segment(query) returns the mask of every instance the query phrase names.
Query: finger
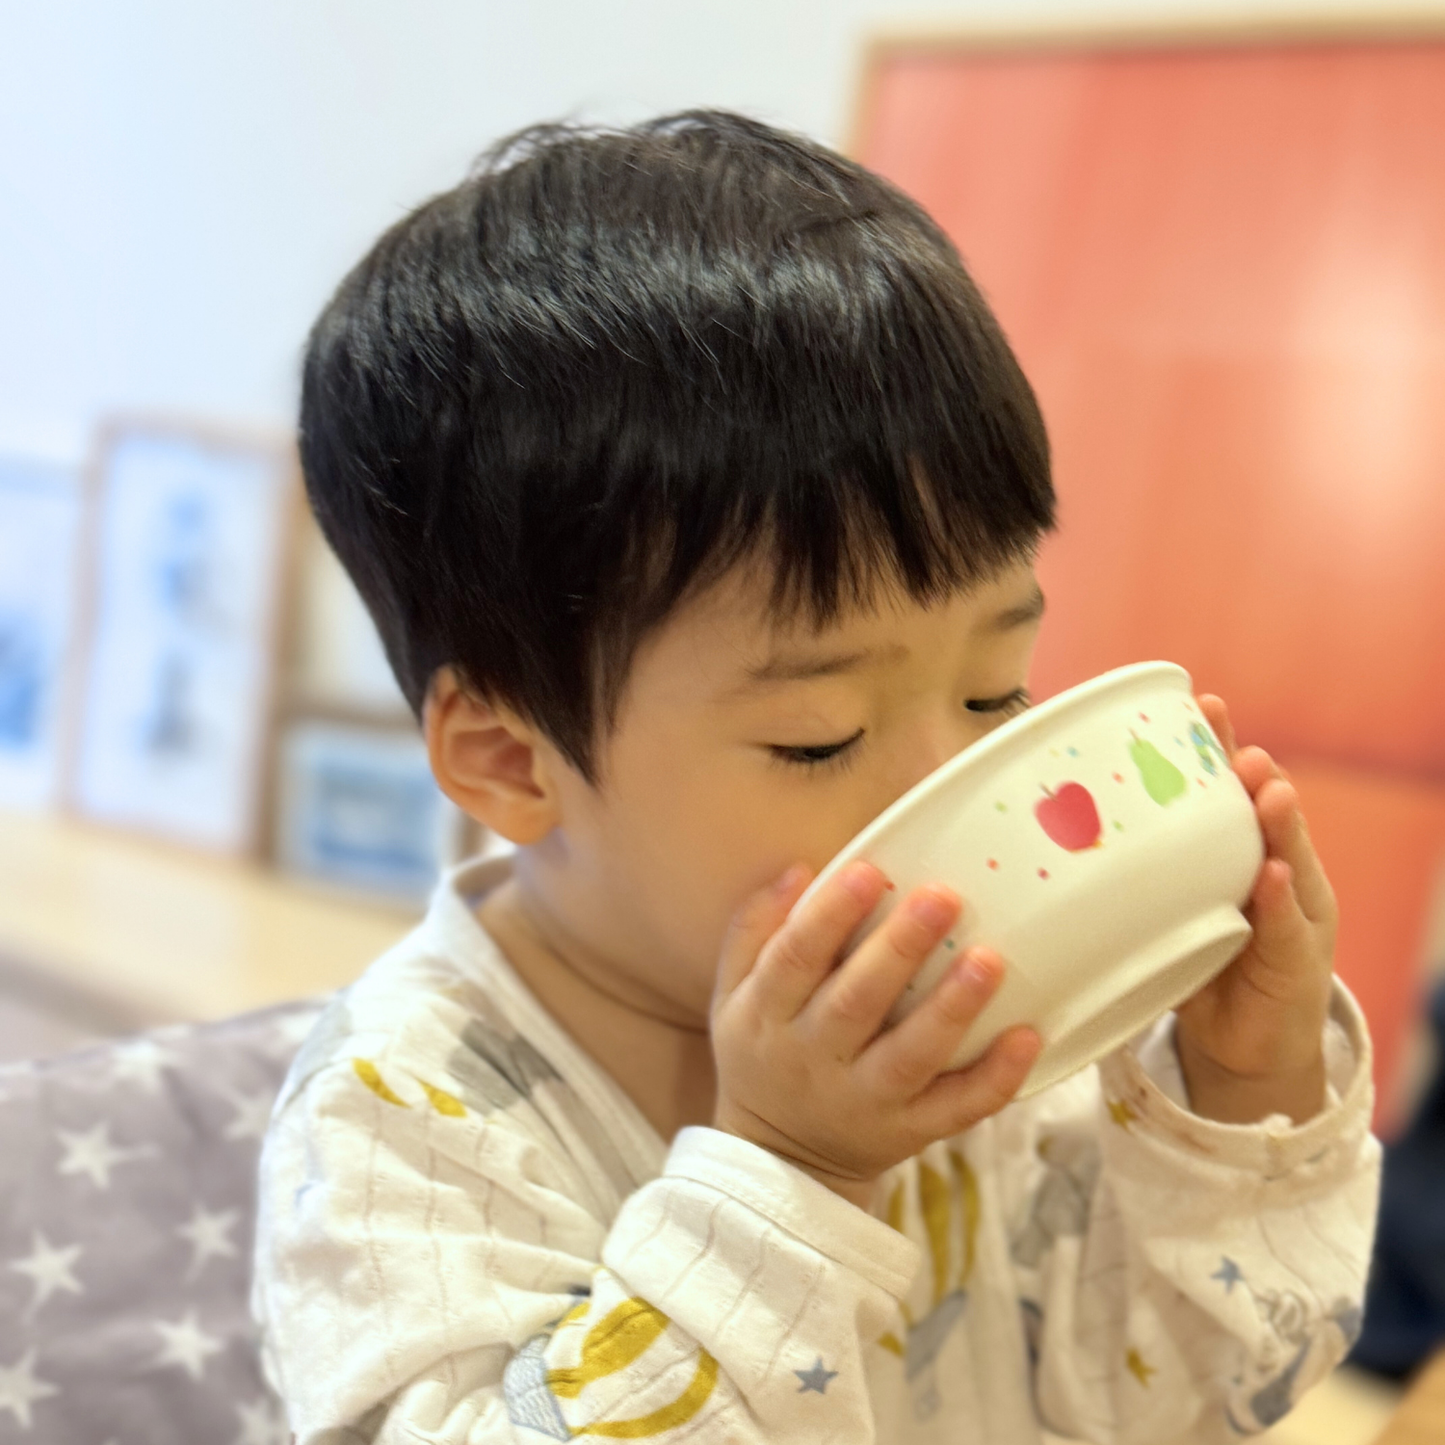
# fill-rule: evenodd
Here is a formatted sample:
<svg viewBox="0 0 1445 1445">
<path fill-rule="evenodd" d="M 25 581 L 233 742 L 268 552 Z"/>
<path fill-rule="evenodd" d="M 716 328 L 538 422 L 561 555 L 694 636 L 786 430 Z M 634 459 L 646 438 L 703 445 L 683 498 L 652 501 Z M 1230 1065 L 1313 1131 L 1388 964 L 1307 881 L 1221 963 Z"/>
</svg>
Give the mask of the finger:
<svg viewBox="0 0 1445 1445">
<path fill-rule="evenodd" d="M 962 906 L 957 894 L 942 885 L 930 885 L 914 890 L 877 931 L 853 952 L 816 992 L 803 1014 L 818 1041 L 840 1060 L 851 1062 L 879 1032 L 900 993 L 957 920 Z"/>
<path fill-rule="evenodd" d="M 1002 960 L 991 950 L 973 947 L 952 965 L 929 993 L 900 1023 L 877 1038 L 867 1051 L 862 1065 L 875 1088 L 886 1097 L 910 1099 L 922 1092 L 947 1065 L 962 1038 L 995 991 L 1005 972 Z"/>
<path fill-rule="evenodd" d="M 826 881 L 812 896 L 801 901 L 764 945 L 748 979 L 758 1007 L 770 1017 L 793 1019 L 834 967 L 849 937 L 874 909 L 888 885 L 880 869 L 871 864 L 855 860 Z"/>
<path fill-rule="evenodd" d="M 961 1133 L 1002 1109 L 1020 1089 L 1043 1045 L 1038 1033 L 1024 1025 L 1007 1029 L 978 1061 L 964 1069 L 940 1073 L 916 1100 L 907 1115 L 911 1128 L 930 1141 Z"/>
<path fill-rule="evenodd" d="M 1288 864 L 1293 876 L 1293 892 L 1304 915 L 1312 922 L 1333 922 L 1337 911 L 1335 896 L 1310 835 L 1297 790 L 1281 777 L 1268 780 L 1256 795 L 1255 802 L 1268 853 Z"/>
<path fill-rule="evenodd" d="M 1288 779 L 1285 771 L 1266 750 L 1256 745 L 1250 745 L 1234 755 L 1231 761 L 1235 771 L 1251 797 L 1255 797 L 1266 784 L 1275 779 Z"/>
<path fill-rule="evenodd" d="M 1208 722 L 1227 754 L 1232 757 L 1237 750 L 1237 742 L 1226 704 L 1219 696 L 1212 694 L 1203 694 L 1196 698 Z"/>
<path fill-rule="evenodd" d="M 715 1002 L 730 995 L 750 973 L 764 944 L 780 928 L 810 880 L 811 872 L 804 864 L 795 864 L 772 882 L 749 897 L 734 913 L 721 949 L 714 993 Z"/>
<path fill-rule="evenodd" d="M 1270 859 L 1262 870 L 1246 912 L 1254 932 L 1250 953 L 1265 966 L 1265 976 L 1254 975 L 1251 980 L 1255 987 L 1272 996 L 1286 1001 L 1293 996 L 1300 983 L 1301 961 L 1312 958 L 1315 945 L 1310 924 L 1300 907 L 1293 888 L 1291 869 L 1282 859 Z"/>
</svg>

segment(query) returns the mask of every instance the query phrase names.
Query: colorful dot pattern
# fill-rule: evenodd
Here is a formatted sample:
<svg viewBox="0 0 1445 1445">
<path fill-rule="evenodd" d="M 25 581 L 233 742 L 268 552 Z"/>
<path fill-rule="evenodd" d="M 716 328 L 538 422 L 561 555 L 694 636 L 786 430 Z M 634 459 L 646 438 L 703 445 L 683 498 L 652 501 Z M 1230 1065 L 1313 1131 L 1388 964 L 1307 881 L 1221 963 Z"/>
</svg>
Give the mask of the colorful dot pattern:
<svg viewBox="0 0 1445 1445">
<path fill-rule="evenodd" d="M 1004 866 L 998 857 L 988 857 L 985 864 L 991 872 L 1001 872 Z M 1123 772 L 1115 771 L 1110 774 L 1116 784 L 1127 786 L 1129 779 Z M 1053 876 L 1048 868 L 1038 867 L 1035 872 L 1041 881 L 1049 881 Z M 1008 814 L 1009 805 L 1002 799 L 994 801 L 995 810 L 1001 814 Z M 1126 825 L 1120 819 L 1112 819 L 1112 827 L 1119 834 L 1127 831 Z M 1078 758 L 1083 755 L 1076 746 L 1068 746 L 1066 752 L 1072 758 Z M 1150 714 L 1140 711 L 1137 716 L 1141 722 L 1151 723 Z M 1188 742 L 1175 735 L 1174 742 L 1187 750 Z M 1191 704 L 1185 703 L 1186 710 L 1193 716 L 1200 716 Z M 1208 789 L 1208 782 L 1202 778 L 1196 778 L 1199 788 Z M 1059 758 L 1061 754 L 1059 748 L 1050 748 L 1052 757 Z M 945 940 L 948 947 L 954 947 L 952 940 Z"/>
</svg>

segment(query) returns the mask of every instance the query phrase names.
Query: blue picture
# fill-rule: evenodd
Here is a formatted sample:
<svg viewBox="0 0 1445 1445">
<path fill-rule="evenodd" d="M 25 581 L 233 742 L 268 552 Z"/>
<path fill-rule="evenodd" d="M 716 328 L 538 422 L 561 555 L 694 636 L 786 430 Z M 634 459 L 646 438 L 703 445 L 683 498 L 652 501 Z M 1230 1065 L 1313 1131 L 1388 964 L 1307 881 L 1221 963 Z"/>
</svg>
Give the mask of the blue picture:
<svg viewBox="0 0 1445 1445">
<path fill-rule="evenodd" d="M 82 508 L 81 487 L 74 471 L 26 460 L 0 457 L 0 807 L 31 809 L 52 804 L 58 792 L 61 733 L 67 696 L 68 670 L 76 622 L 76 556 Z"/>
<path fill-rule="evenodd" d="M 225 852 L 248 852 L 255 844 L 274 679 L 278 605 L 295 477 L 293 455 L 289 447 L 214 440 L 202 433 L 137 427 L 119 432 L 106 452 L 96 531 L 94 636 L 87 671 L 73 795 L 82 812 L 97 818 Z"/>
<path fill-rule="evenodd" d="M 281 751 L 278 859 L 287 868 L 336 885 L 412 899 L 425 897 L 448 860 L 460 815 L 442 795 L 431 774 L 423 741 L 414 731 L 324 722 L 301 722 L 286 732 Z"/>
</svg>

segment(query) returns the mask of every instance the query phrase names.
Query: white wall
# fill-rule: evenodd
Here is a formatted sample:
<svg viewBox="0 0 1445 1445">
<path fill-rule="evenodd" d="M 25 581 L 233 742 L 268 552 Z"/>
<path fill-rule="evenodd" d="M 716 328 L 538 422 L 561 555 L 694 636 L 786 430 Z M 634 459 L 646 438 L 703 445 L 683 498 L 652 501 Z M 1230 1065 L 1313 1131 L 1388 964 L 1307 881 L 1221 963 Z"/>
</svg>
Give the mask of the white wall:
<svg viewBox="0 0 1445 1445">
<path fill-rule="evenodd" d="M 238 5 L 189 0 L 0 0 L 0 448 L 73 461 L 82 455 L 93 416 L 113 408 L 178 410 L 240 421 L 290 422 L 298 352 L 308 324 L 334 283 L 382 227 L 432 192 L 453 183 L 490 139 L 531 120 L 560 116 L 619 121 L 694 104 L 726 104 L 840 143 L 846 130 L 861 37 L 883 25 L 1098 17 L 1100 0 L 964 0 L 927 6 L 896 0 L 254 0 Z M 1134 14 L 1151 19 L 1239 10 L 1240 0 L 1135 0 Z M 1322 4 L 1259 0 L 1250 13 L 1320 12 Z"/>
</svg>

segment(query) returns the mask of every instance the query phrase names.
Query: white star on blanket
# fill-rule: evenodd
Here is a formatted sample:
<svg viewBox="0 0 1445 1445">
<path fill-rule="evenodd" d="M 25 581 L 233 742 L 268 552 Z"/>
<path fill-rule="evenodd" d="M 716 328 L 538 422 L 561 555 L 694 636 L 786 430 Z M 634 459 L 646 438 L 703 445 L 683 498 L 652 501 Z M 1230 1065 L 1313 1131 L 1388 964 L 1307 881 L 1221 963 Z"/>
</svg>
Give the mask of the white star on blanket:
<svg viewBox="0 0 1445 1445">
<path fill-rule="evenodd" d="M 232 1140 L 260 1140 L 264 1137 L 274 1102 L 274 1094 L 267 1090 L 251 1094 L 235 1094 L 230 1096 L 230 1102 L 235 1112 L 234 1117 L 225 1130 L 225 1138 Z"/>
<path fill-rule="evenodd" d="M 12 1367 L 0 1366 L 0 1410 L 9 1410 L 14 1414 L 21 1427 L 28 1430 L 31 1426 L 31 1404 L 56 1395 L 59 1391 L 53 1386 L 36 1378 L 33 1369 L 36 1351 L 32 1348 Z"/>
<path fill-rule="evenodd" d="M 148 1092 L 157 1093 L 161 1086 L 161 1075 L 164 1069 L 177 1067 L 174 1056 L 147 1035 L 115 1045 L 112 1057 L 112 1079 L 116 1082 L 136 1082 Z"/>
<path fill-rule="evenodd" d="M 240 1433 L 235 1437 L 233 1445 L 288 1445 L 290 1434 L 282 1413 L 274 1400 L 266 1396 L 252 1403 L 236 1405 L 236 1413 L 241 1423 Z"/>
<path fill-rule="evenodd" d="M 57 1129 L 57 1136 L 64 1144 L 66 1155 L 57 1168 L 62 1175 L 86 1174 L 99 1189 L 110 1188 L 110 1170 L 117 1165 L 147 1157 L 155 1151 L 147 1148 L 119 1148 L 112 1145 L 109 1136 L 109 1126 L 103 1122 L 82 1133 L 72 1133 Z"/>
<path fill-rule="evenodd" d="M 189 1241 L 194 1252 L 188 1276 L 193 1279 L 203 1268 L 209 1258 L 235 1258 L 236 1248 L 227 1235 L 239 1217 L 238 1211 L 233 1209 L 211 1214 L 198 1205 L 190 1221 L 176 1232 Z"/>
<path fill-rule="evenodd" d="M 70 1270 L 81 1251 L 80 1245 L 72 1245 L 65 1248 L 54 1248 L 38 1229 L 33 1234 L 33 1248 L 30 1256 L 10 1262 L 10 1269 L 29 1275 L 34 1284 L 36 1292 L 28 1312 L 32 1316 L 56 1291 L 82 1292 L 81 1286 Z"/>
<path fill-rule="evenodd" d="M 221 1445 L 288 1445 L 284 1413 L 263 1382 L 248 1301 L 258 1147 L 290 1059 L 320 1014 L 314 1000 L 210 1024 L 177 1027 L 40 1061 L 0 1067 L 0 1359 L 0 1440 L 155 1445 L 205 1440 Z"/>
<path fill-rule="evenodd" d="M 180 1321 L 172 1322 L 158 1320 L 153 1322 L 153 1327 L 162 1335 L 164 1342 L 160 1356 L 155 1363 L 155 1369 L 177 1364 L 198 1380 L 204 1372 L 206 1358 L 224 1349 L 223 1342 L 205 1333 L 198 1325 L 193 1310 Z"/>
</svg>

